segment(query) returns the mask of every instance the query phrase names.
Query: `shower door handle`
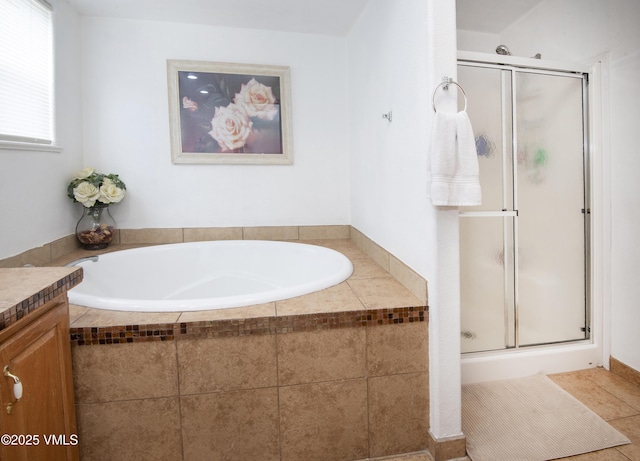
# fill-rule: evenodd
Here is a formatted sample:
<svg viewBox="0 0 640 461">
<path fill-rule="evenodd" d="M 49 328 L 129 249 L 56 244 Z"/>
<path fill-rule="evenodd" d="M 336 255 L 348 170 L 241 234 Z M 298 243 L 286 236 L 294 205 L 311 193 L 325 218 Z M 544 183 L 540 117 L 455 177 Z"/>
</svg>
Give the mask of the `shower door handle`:
<svg viewBox="0 0 640 461">
<path fill-rule="evenodd" d="M 508 211 L 504 210 L 502 211 L 478 211 L 460 212 L 459 215 L 461 217 L 518 217 L 518 210 L 512 210 Z"/>
</svg>

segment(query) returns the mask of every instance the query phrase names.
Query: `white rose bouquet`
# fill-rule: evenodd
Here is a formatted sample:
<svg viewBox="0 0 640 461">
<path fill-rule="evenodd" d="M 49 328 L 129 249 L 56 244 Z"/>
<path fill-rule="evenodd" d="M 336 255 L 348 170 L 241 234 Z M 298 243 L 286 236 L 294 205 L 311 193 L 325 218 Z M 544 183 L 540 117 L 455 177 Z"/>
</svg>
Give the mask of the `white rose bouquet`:
<svg viewBox="0 0 640 461">
<path fill-rule="evenodd" d="M 85 168 L 77 173 L 68 185 L 67 191 L 67 195 L 75 202 L 81 203 L 85 208 L 91 208 L 95 206 L 96 202 L 107 205 L 120 202 L 124 198 L 126 191 L 126 187 L 123 181 L 119 178 L 117 174 L 108 174 L 96 173 L 93 168 Z"/>
</svg>

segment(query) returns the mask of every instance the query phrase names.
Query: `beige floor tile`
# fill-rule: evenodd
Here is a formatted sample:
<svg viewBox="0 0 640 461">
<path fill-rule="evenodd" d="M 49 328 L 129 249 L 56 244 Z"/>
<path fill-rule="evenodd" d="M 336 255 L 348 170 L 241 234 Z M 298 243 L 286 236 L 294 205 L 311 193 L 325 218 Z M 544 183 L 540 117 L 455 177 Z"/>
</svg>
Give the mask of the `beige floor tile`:
<svg viewBox="0 0 640 461">
<path fill-rule="evenodd" d="M 582 373 L 562 373 L 548 376 L 550 379 L 570 393 L 602 418 L 608 421 L 614 419 L 630 416 L 637 414 L 636 410 L 598 385 L 586 375 Z"/>
<path fill-rule="evenodd" d="M 278 316 L 294 315 L 299 314 L 351 311 L 364 309 L 362 305 L 347 283 L 344 282 L 327 289 L 306 295 L 276 302 L 276 311 Z"/>
<path fill-rule="evenodd" d="M 345 379 L 362 378 L 366 377 L 366 333 L 365 328 L 350 328 L 346 329 L 325 330 L 313 332 L 291 333 L 278 335 L 277 340 L 278 363 L 279 385 L 290 385 L 326 381 L 332 381 Z"/>
<path fill-rule="evenodd" d="M 367 309 L 374 309 L 400 307 L 411 307 L 424 305 L 424 304 L 393 278 L 379 278 L 375 279 L 362 279 L 364 280 L 351 279 L 347 282 Z"/>
<path fill-rule="evenodd" d="M 434 461 L 433 458 L 428 451 L 427 452 L 421 453 L 406 454 L 398 456 L 389 456 L 373 458 L 370 458 L 366 460 L 357 460 L 360 461 Z M 464 459 L 459 461 L 465 461 Z"/>
<path fill-rule="evenodd" d="M 581 371 L 580 374 L 587 377 L 617 398 L 634 408 L 640 415 L 640 387 L 635 385 L 621 377 L 602 368 L 595 368 Z"/>
<path fill-rule="evenodd" d="M 371 457 L 403 453 L 415 452 L 427 448 L 427 441 L 429 406 L 428 372 L 377 377 L 369 379 L 369 425 L 370 453 Z"/>
<path fill-rule="evenodd" d="M 176 341 L 178 355 L 180 390 L 181 395 L 276 386 L 277 382 L 275 335 L 248 336 L 195 339 L 186 339 Z"/>
<path fill-rule="evenodd" d="M 319 383 L 280 387 L 280 413 L 281 447 L 282 461 L 311 461 L 344 460 L 366 458 L 368 453 L 367 432 L 367 388 L 366 379 Z"/>
<path fill-rule="evenodd" d="M 384 325 L 367 328 L 367 353 L 368 369 L 370 376 L 375 376 L 422 371 L 428 371 L 428 322 L 415 322 L 398 325 Z"/>
<path fill-rule="evenodd" d="M 279 461 L 278 426 L 278 395 L 276 387 L 259 389 L 188 396 L 181 398 L 181 411 L 184 451 L 184 459 L 191 461 L 209 461 L 213 460 L 240 461 L 258 460 L 263 461 Z"/>
<path fill-rule="evenodd" d="M 135 343 L 89 346 L 73 346 L 72 351 L 75 397 L 76 403 L 86 403 L 173 396 L 178 394 L 178 379 L 174 341 Z"/>
<path fill-rule="evenodd" d="M 168 398 L 133 400 L 127 401 L 76 405 L 80 456 L 81 461 L 131 460 L 182 461 L 182 445 L 180 427 L 178 397 Z"/>
<path fill-rule="evenodd" d="M 609 422 L 611 425 L 626 436 L 631 442 L 631 444 L 622 446 L 615 448 L 618 450 L 631 460 L 636 461 L 640 461 L 640 415 L 630 417 L 617 419 Z"/>
<path fill-rule="evenodd" d="M 593 368 L 548 376 L 592 410 L 608 421 L 608 423 L 630 439 L 631 444 L 623 445 L 608 449 L 567 458 L 562 460 L 581 461 L 640 461 L 640 414 L 632 407 L 626 404 L 636 404 L 637 395 L 640 391 L 640 387 L 602 368 Z M 636 412 L 630 416 L 618 416 L 630 412 Z M 611 408 L 606 407 L 611 404 Z"/>
<path fill-rule="evenodd" d="M 583 454 L 570 457 L 562 458 L 563 461 L 629 461 L 629 458 L 625 457 L 618 449 L 614 448 L 607 449 Z"/>
</svg>

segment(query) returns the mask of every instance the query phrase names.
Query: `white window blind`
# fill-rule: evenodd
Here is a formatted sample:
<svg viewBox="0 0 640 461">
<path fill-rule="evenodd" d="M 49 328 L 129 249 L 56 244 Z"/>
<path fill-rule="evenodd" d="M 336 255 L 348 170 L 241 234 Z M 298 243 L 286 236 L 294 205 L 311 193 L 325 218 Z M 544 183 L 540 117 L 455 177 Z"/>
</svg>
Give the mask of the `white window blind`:
<svg viewBox="0 0 640 461">
<path fill-rule="evenodd" d="M 52 10 L 48 3 L 38 0 L 0 0 L 0 140 L 47 144 L 53 144 L 53 58 L 52 35 Z"/>
</svg>

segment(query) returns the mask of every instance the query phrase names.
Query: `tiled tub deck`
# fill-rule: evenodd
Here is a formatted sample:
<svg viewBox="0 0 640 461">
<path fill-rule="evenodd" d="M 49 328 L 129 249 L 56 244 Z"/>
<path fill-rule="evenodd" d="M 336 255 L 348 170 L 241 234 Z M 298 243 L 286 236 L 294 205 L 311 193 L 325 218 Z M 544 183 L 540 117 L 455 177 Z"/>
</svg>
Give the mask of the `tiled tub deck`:
<svg viewBox="0 0 640 461">
<path fill-rule="evenodd" d="M 71 305 L 71 333 L 75 390 L 82 461 L 105 459 L 174 460 L 210 460 L 267 461 L 358 460 L 427 449 L 428 441 L 429 392 L 428 387 L 428 308 L 349 240 L 305 241 L 338 249 L 352 260 L 355 273 L 345 282 L 325 290 L 292 299 L 248 307 L 189 313 L 144 313 L 105 311 Z M 80 256 L 77 251 L 66 260 Z"/>
</svg>

